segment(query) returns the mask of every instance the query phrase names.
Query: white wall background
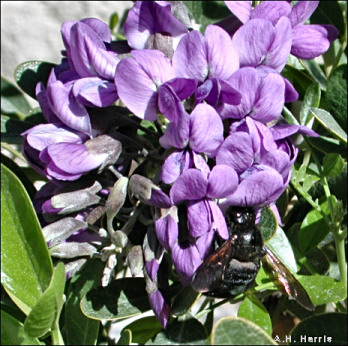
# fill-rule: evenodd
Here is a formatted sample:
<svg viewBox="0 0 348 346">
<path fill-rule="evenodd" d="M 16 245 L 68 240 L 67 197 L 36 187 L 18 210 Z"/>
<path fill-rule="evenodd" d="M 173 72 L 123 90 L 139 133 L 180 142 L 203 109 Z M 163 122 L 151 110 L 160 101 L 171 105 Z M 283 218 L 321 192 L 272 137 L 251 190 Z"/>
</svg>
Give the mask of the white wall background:
<svg viewBox="0 0 348 346">
<path fill-rule="evenodd" d="M 30 60 L 41 60 L 54 63 L 59 63 L 61 58 L 60 51 L 64 48 L 60 32 L 61 25 L 64 21 L 73 20 L 79 20 L 89 17 L 95 17 L 108 24 L 111 13 L 117 12 L 121 18 L 124 11 L 132 6 L 133 1 L 1 1 L 1 74 L 12 82 L 15 67 L 22 62 Z"/>
</svg>

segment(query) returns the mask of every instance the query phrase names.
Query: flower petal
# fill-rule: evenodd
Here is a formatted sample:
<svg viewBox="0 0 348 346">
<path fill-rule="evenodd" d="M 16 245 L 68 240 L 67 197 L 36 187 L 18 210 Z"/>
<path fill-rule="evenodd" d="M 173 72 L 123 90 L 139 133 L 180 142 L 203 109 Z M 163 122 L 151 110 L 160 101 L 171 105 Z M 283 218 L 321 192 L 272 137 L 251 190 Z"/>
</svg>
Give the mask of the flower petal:
<svg viewBox="0 0 348 346">
<path fill-rule="evenodd" d="M 235 193 L 227 197 L 227 204 L 235 206 L 263 207 L 275 202 L 283 192 L 286 187 L 280 174 L 272 168 L 266 171 L 260 171 L 245 178 L 239 185 Z"/>
<path fill-rule="evenodd" d="M 246 23 L 250 19 L 250 15 L 252 10 L 252 1 L 225 1 L 226 5 L 229 9 L 242 23 Z"/>
<path fill-rule="evenodd" d="M 213 78 L 211 77 L 219 78 L 223 80 L 227 80 L 231 77 L 234 72 L 238 70 L 239 66 L 238 52 L 236 48 L 232 42 L 231 38 L 227 32 L 223 29 L 217 26 L 213 25 L 208 25 L 205 31 L 204 38 L 205 39 L 206 53 L 209 69 L 208 78 Z"/>
<path fill-rule="evenodd" d="M 206 104 L 198 104 L 192 112 L 190 116 L 190 124 L 191 128 L 190 133 L 190 148 L 197 152 L 206 153 L 208 157 L 214 157 L 218 148 L 223 141 L 223 125 L 220 117 L 216 111 L 210 106 Z"/>
<path fill-rule="evenodd" d="M 211 198 L 223 198 L 233 193 L 237 189 L 238 185 L 238 176 L 236 172 L 232 167 L 225 164 L 219 164 L 214 166 L 209 176 L 207 196 Z"/>
<path fill-rule="evenodd" d="M 184 36 L 180 41 L 174 53 L 172 61 L 173 67 L 176 77 L 191 78 L 195 79 L 198 81 L 203 82 L 207 78 L 208 74 L 208 65 L 206 53 L 206 49 L 204 39 L 202 35 L 199 31 L 194 30 Z"/>
<path fill-rule="evenodd" d="M 187 208 L 187 220 L 189 228 L 190 235 L 193 237 L 197 237 L 201 236 L 206 233 L 211 229 L 211 215 L 209 205 L 205 199 L 194 201 L 189 201 Z"/>
<path fill-rule="evenodd" d="M 181 176 L 175 181 L 170 191 L 170 196 L 173 204 L 177 204 L 185 200 L 197 200 L 202 198 L 206 195 L 208 182 L 202 173 L 197 169 L 192 168 L 183 172 Z"/>
<path fill-rule="evenodd" d="M 230 166 L 235 169 L 238 173 L 242 172 L 250 166 L 252 165 L 254 157 L 253 151 L 251 150 L 252 146 L 252 140 L 249 134 L 243 132 L 239 132 L 231 135 L 227 137 L 219 149 L 217 153 L 216 160 L 216 164 L 226 164 Z"/>
</svg>

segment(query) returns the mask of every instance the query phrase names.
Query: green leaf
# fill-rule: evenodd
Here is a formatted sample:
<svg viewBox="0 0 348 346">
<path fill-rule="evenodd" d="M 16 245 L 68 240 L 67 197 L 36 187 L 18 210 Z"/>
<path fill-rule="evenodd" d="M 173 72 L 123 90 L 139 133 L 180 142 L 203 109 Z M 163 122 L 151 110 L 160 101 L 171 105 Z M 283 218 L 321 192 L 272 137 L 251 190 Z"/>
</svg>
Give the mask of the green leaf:
<svg viewBox="0 0 348 346">
<path fill-rule="evenodd" d="M 100 284 L 105 263 L 99 260 L 89 260 L 79 273 L 77 273 L 71 280 L 67 294 L 67 299 L 65 305 L 65 326 L 68 345 L 91 345 L 96 344 L 100 323 L 99 321 L 87 317 L 82 312 L 80 306 L 80 300 L 85 295 L 93 288 L 100 285 Z"/>
<path fill-rule="evenodd" d="M 203 34 L 208 25 L 216 23 L 216 22 L 229 16 L 232 14 L 228 9 L 225 4 L 221 1 L 184 1 L 184 5 L 187 7 L 191 18 L 194 18 L 195 22 L 201 24 L 200 30 Z"/>
<path fill-rule="evenodd" d="M 41 345 L 40 341 L 36 338 L 28 336 L 24 330 L 23 324 L 21 323 L 12 316 L 5 312 L 6 311 L 1 311 L 1 345 Z"/>
<path fill-rule="evenodd" d="M 263 329 L 270 335 L 272 335 L 272 324 L 270 316 L 267 310 L 258 298 L 254 295 L 247 295 L 244 299 L 238 310 L 238 317 L 241 317 L 253 322 L 254 323 L 259 326 Z"/>
<path fill-rule="evenodd" d="M 338 139 L 333 138 L 324 136 L 319 136 L 321 137 L 309 137 L 307 138 L 312 146 L 316 148 L 319 151 L 326 154 L 327 153 L 338 153 L 341 155 L 346 157 L 347 154 L 346 149 Z"/>
<path fill-rule="evenodd" d="M 204 327 L 198 320 L 194 319 L 189 319 L 184 321 L 174 321 L 168 325 L 166 329 L 157 334 L 154 339 L 146 343 L 146 345 L 200 345 L 204 344 L 207 338 L 207 334 Z"/>
<path fill-rule="evenodd" d="M 344 35 L 344 31 L 346 30 L 344 26 L 344 19 L 338 1 L 320 1 L 318 6 L 315 11 L 310 18 L 310 23 L 313 24 L 320 24 L 318 25 L 329 24 L 333 25 L 339 30 L 340 36 Z"/>
<path fill-rule="evenodd" d="M 63 304 L 63 297 L 65 285 L 65 269 L 64 265 L 61 261 L 54 269 L 51 281 L 49 286 L 45 292 L 42 295 L 27 317 L 24 323 L 24 329 L 30 337 L 41 337 L 50 330 L 54 329 L 60 316 L 60 314 Z"/>
<path fill-rule="evenodd" d="M 326 98 L 327 109 L 329 113 L 331 113 L 340 126 L 344 129 L 347 129 L 347 64 L 338 67 L 332 72 L 328 81 L 326 94 Z"/>
<path fill-rule="evenodd" d="M 237 317 L 226 317 L 219 320 L 216 324 L 213 330 L 211 338 L 211 345 L 255 345 L 253 344 L 262 345 L 276 345 L 273 339 L 261 328 L 257 325 L 243 318 Z"/>
<path fill-rule="evenodd" d="M 138 319 L 128 325 L 122 330 L 121 334 L 122 336 L 122 332 L 127 330 L 131 331 L 132 338 L 132 342 L 139 344 L 144 344 L 156 334 L 161 331 L 163 327 L 156 317 L 152 316 L 142 318 Z"/>
<path fill-rule="evenodd" d="M 277 228 L 277 222 L 276 218 L 274 214 L 270 208 L 267 207 L 262 209 L 260 221 L 258 225 L 260 229 L 262 236 L 264 242 L 271 238 L 276 232 Z"/>
<path fill-rule="evenodd" d="M 333 278 L 326 276 L 321 276 L 317 275 L 313 276 L 299 276 L 295 276 L 305 289 L 314 305 L 324 305 L 330 303 L 337 302 L 343 300 L 347 297 L 347 292 L 344 283 L 338 281 Z"/>
<path fill-rule="evenodd" d="M 185 315 L 192 306 L 197 300 L 199 298 L 200 294 L 197 292 L 189 285 L 190 286 L 182 287 L 176 296 L 172 304 L 171 312 L 173 315 L 178 316 Z"/>
<path fill-rule="evenodd" d="M 339 154 L 330 153 L 325 155 L 323 161 L 323 174 L 328 177 L 332 177 L 337 176 L 343 171 L 344 166 L 344 162 L 342 158 Z"/>
<path fill-rule="evenodd" d="M 316 210 L 311 210 L 306 216 L 303 221 L 300 228 L 299 235 L 299 248 L 301 252 L 306 253 L 310 251 L 316 247 L 325 237 L 330 231 L 329 227 L 321 214 Z M 321 209 L 328 217 L 330 215 L 330 211 L 329 206 L 327 201 L 319 205 Z"/>
<path fill-rule="evenodd" d="M 150 310 L 150 306 L 147 293 L 145 289 L 145 282 L 143 278 L 122 278 L 114 281 L 106 287 L 99 287 L 92 290 L 82 298 L 80 305 L 83 312 L 87 317 L 98 320 L 117 320 L 132 317 L 146 311 Z"/>
<path fill-rule="evenodd" d="M 130 330 L 129 329 L 125 329 L 121 331 L 120 337 L 117 343 L 117 345 L 130 345 L 132 341 L 132 334 Z"/>
<path fill-rule="evenodd" d="M 52 273 L 52 262 L 47 249 L 36 214 L 27 193 L 18 178 L 5 166 L 1 164 L 1 173 L 2 177 L 1 186 L 1 228 L 2 232 L 1 237 L 1 281 L 10 297 L 25 314 L 29 313 L 49 284 Z"/>
<path fill-rule="evenodd" d="M 316 83 L 317 82 L 322 90 L 326 90 L 327 85 L 327 81 L 326 77 L 324 73 L 321 69 L 318 63 L 314 59 L 308 60 L 306 60 L 300 59 L 301 64 L 303 65 L 309 74 L 313 79 Z"/>
<path fill-rule="evenodd" d="M 117 12 L 115 12 L 111 14 L 109 21 L 109 25 L 111 32 L 115 29 L 119 21 L 119 16 Z"/>
<path fill-rule="evenodd" d="M 311 118 L 309 118 L 309 111 L 311 107 L 319 107 L 321 95 L 321 91 L 318 83 L 312 83 L 308 89 L 306 91 L 301 108 L 300 113 L 300 124 L 303 125 L 307 125 Z"/>
<path fill-rule="evenodd" d="M 33 200 L 37 191 L 33 184 L 29 179 L 28 176 L 28 172 L 25 171 L 25 168 L 21 167 L 18 165 L 12 160 L 6 156 L 2 154 L 1 155 L 1 162 L 18 177 L 21 182 L 32 200 Z M 29 171 L 32 168 L 28 168 Z"/>
<path fill-rule="evenodd" d="M 40 61 L 34 60 L 30 61 L 24 62 L 17 66 L 14 73 L 15 80 L 20 88 L 30 96 L 36 100 L 36 96 L 35 89 L 38 82 L 42 82 L 46 86 L 47 81 L 52 68 L 57 65 L 51 63 Z"/>
<path fill-rule="evenodd" d="M 291 244 L 288 239 L 284 231 L 278 226 L 277 230 L 274 236 L 265 243 L 265 244 L 289 270 L 293 273 L 297 273 L 297 268 L 296 261 Z"/>
<path fill-rule="evenodd" d="M 347 136 L 346 132 L 342 129 L 330 113 L 322 109 L 318 108 L 311 108 L 310 112 L 311 112 L 324 128 L 326 129 L 336 137 L 340 140 L 346 144 L 347 142 Z"/>
<path fill-rule="evenodd" d="M 1 113 L 6 114 L 16 114 L 20 117 L 23 117 L 28 114 L 31 108 L 30 104 L 28 102 L 21 91 L 1 75 Z"/>
<path fill-rule="evenodd" d="M 20 134 L 34 126 L 33 125 L 33 124 L 12 118 L 5 115 L 1 115 L 1 142 L 5 142 L 11 144 L 22 144 L 23 142 L 23 138 Z"/>
<path fill-rule="evenodd" d="M 301 345 L 306 344 L 316 345 L 323 344 L 330 345 L 328 344 L 337 345 L 347 345 L 347 315 L 342 313 L 327 313 L 310 317 L 300 322 L 291 332 L 291 344 Z"/>
</svg>

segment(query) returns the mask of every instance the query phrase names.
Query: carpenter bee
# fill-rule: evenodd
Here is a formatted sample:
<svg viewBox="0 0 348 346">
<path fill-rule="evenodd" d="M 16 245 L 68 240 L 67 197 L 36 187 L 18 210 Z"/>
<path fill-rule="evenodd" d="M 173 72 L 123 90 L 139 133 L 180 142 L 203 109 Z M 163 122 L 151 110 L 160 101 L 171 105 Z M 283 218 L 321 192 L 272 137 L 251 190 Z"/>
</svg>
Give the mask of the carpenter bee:
<svg viewBox="0 0 348 346">
<path fill-rule="evenodd" d="M 217 298 L 228 298 L 244 292 L 253 285 L 254 282 L 261 265 L 261 259 L 265 257 L 273 272 L 278 275 L 278 279 L 288 295 L 297 300 L 298 303 L 306 309 L 313 310 L 314 307 L 307 293 L 302 286 L 286 267 L 274 254 L 268 247 L 264 245 L 260 229 L 255 223 L 256 214 L 252 208 L 246 207 L 231 207 L 227 210 L 226 217 L 229 233 L 229 240 L 216 239 L 216 250 L 209 256 L 208 256 L 198 268 L 192 280 L 192 287 L 197 291 L 209 296 Z"/>
</svg>

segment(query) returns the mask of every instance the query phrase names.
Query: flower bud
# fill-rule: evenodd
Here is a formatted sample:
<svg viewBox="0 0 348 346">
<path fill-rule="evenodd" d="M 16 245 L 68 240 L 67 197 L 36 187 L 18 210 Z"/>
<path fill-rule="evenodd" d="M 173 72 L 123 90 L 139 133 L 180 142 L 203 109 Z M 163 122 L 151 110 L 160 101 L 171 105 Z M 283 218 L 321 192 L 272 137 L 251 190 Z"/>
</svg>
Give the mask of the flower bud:
<svg viewBox="0 0 348 346">
<path fill-rule="evenodd" d="M 57 257 L 60 258 L 71 258 L 78 257 L 87 256 L 91 257 L 95 252 L 96 254 L 96 248 L 88 243 L 70 242 L 65 242 L 67 243 L 62 243 L 57 245 L 53 247 L 49 250 L 51 256 Z"/>
<path fill-rule="evenodd" d="M 101 198 L 95 194 L 100 191 L 102 187 L 99 182 L 95 181 L 93 185 L 84 189 L 76 191 L 63 193 L 56 195 L 51 198 L 51 203 L 52 207 L 57 209 L 61 209 L 57 214 L 66 214 L 81 210 L 91 205 L 99 203 Z"/>
<path fill-rule="evenodd" d="M 72 217 L 67 217 L 65 218 L 50 224 L 43 228 L 42 230 L 45 240 L 49 245 L 49 247 L 53 247 L 57 245 L 71 236 L 71 235 L 79 230 L 87 227 L 87 223 L 83 221 L 78 220 Z"/>
<path fill-rule="evenodd" d="M 144 266 L 143 255 L 142 249 L 140 245 L 137 245 L 133 246 L 128 254 L 127 259 L 128 265 L 130 269 L 131 273 L 133 277 L 137 276 L 142 270 Z"/>
</svg>

